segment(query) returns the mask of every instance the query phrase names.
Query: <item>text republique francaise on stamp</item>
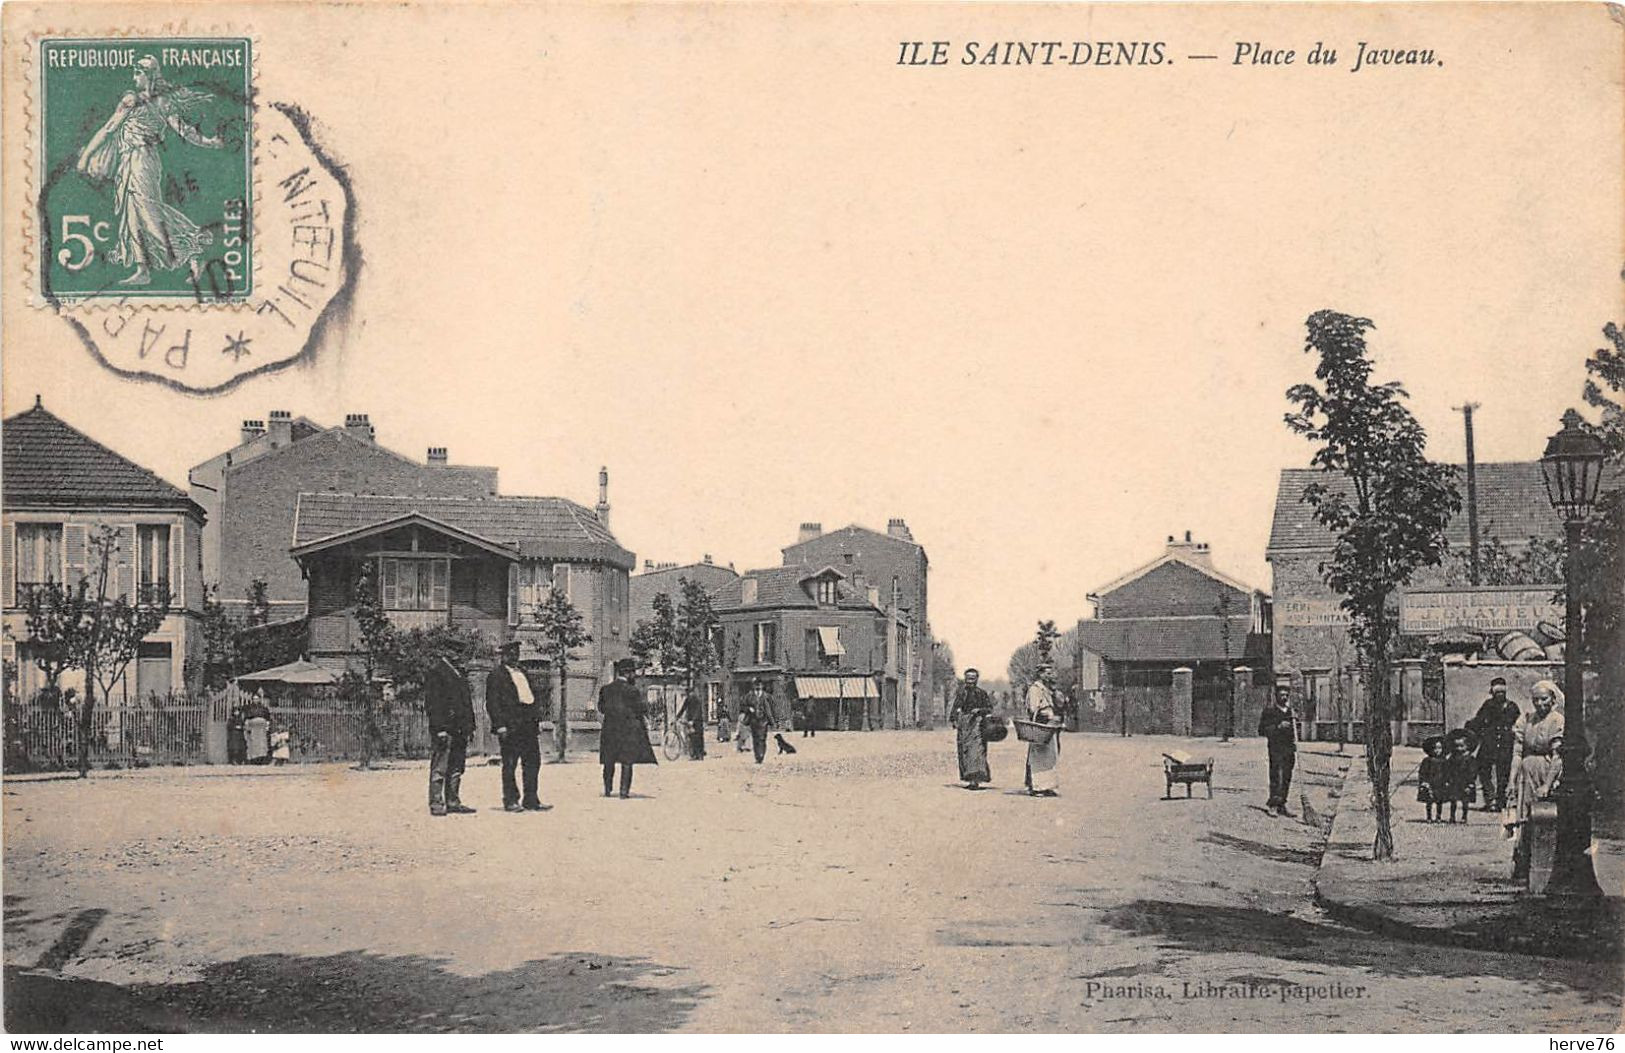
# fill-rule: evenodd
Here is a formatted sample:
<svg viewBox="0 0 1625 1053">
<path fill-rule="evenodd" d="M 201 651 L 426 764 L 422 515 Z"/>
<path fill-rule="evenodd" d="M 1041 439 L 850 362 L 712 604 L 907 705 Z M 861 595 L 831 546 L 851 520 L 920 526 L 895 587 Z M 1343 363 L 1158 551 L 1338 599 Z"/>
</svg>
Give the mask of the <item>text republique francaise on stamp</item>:
<svg viewBox="0 0 1625 1053">
<path fill-rule="evenodd" d="M 309 138 L 309 120 L 296 106 L 257 99 L 253 38 L 239 35 L 64 36 L 37 38 L 28 56 L 38 67 L 33 83 L 38 223 L 29 276 L 33 302 L 59 313 L 94 356 L 115 372 L 205 394 L 227 389 L 247 376 L 284 366 L 307 353 L 326 311 L 347 292 L 355 268 L 349 226 L 352 210 L 347 183 Z"/>
</svg>

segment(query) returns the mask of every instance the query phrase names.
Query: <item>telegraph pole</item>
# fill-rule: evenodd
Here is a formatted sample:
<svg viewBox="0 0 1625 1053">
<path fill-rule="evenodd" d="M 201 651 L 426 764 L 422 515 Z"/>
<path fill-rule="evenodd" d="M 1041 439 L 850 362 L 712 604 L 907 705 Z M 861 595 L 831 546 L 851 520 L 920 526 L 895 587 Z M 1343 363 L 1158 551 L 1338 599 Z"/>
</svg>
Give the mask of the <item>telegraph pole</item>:
<svg viewBox="0 0 1625 1053">
<path fill-rule="evenodd" d="M 1473 412 L 1480 404 L 1473 402 L 1467 402 L 1455 408 L 1464 415 L 1466 453 L 1468 522 L 1470 535 L 1470 583 L 1476 588 L 1480 583 L 1479 535 L 1476 494 L 1476 468 L 1473 425 Z"/>
</svg>

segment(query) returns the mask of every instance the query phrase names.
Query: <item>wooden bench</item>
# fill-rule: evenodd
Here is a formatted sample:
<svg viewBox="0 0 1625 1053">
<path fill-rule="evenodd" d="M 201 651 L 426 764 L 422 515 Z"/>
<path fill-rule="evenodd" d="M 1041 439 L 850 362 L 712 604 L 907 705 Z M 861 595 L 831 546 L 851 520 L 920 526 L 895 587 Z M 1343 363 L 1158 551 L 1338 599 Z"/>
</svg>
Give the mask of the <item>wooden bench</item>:
<svg viewBox="0 0 1625 1053">
<path fill-rule="evenodd" d="M 1200 762 L 1185 761 L 1167 754 L 1163 754 L 1163 760 L 1166 785 L 1164 799 L 1172 799 L 1172 788 L 1177 784 L 1182 783 L 1186 786 L 1187 798 L 1193 797 L 1193 785 L 1199 782 L 1205 785 L 1208 799 L 1212 799 L 1212 786 L 1213 758 Z"/>
</svg>

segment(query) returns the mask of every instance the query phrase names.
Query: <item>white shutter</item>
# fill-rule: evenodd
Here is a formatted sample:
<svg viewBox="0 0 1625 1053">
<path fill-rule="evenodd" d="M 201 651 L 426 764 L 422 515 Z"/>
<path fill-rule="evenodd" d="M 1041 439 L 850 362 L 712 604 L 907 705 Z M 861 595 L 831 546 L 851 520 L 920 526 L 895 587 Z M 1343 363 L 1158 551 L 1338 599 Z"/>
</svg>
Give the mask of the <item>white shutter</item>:
<svg viewBox="0 0 1625 1053">
<path fill-rule="evenodd" d="M 115 557 L 117 565 L 116 592 L 118 596 L 133 600 L 135 595 L 135 545 L 136 528 L 133 523 L 120 525 L 118 529 L 117 546 Z"/>
<path fill-rule="evenodd" d="M 397 609 L 398 603 L 398 561 L 386 558 L 381 560 L 380 587 L 380 602 L 385 610 Z"/>
<path fill-rule="evenodd" d="M 17 559 L 16 530 L 14 524 L 6 522 L 0 535 L 0 559 L 4 568 L 3 589 L 0 593 L 8 606 L 17 606 L 16 592 L 17 570 Z"/>
<path fill-rule="evenodd" d="M 573 582 L 572 565 L 565 563 L 554 564 L 553 571 L 553 585 L 563 594 L 566 599 L 573 599 L 572 592 Z"/>
<path fill-rule="evenodd" d="M 90 574 L 89 562 L 88 529 L 86 525 L 70 523 L 64 527 L 64 544 L 65 582 L 72 587 Z"/>
<path fill-rule="evenodd" d="M 449 560 L 444 559 L 432 560 L 433 572 L 430 608 L 434 610 L 449 610 L 448 595 L 449 573 Z"/>
<path fill-rule="evenodd" d="M 518 624 L 520 616 L 520 567 L 518 563 L 509 564 L 508 571 L 508 622 L 510 626 Z"/>
</svg>

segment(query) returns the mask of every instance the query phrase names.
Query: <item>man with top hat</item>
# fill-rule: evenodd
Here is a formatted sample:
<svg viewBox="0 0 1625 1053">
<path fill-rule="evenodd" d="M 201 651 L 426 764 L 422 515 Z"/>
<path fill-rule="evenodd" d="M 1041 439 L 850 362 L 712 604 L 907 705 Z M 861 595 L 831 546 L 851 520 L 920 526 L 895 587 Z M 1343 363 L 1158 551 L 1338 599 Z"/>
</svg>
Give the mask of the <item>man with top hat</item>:
<svg viewBox="0 0 1625 1053">
<path fill-rule="evenodd" d="M 502 794 L 505 812 L 545 811 L 538 797 L 540 754 L 539 736 L 542 713 L 528 678 L 518 665 L 520 644 L 511 640 L 500 648 L 501 662 L 487 675 L 485 704 L 491 727 L 500 742 Z M 515 776 L 516 767 L 522 770 L 523 796 Z"/>
<path fill-rule="evenodd" d="M 620 764 L 619 797 L 629 799 L 633 776 L 633 764 L 657 764 L 650 742 L 646 720 L 649 705 L 632 683 L 636 668 L 635 660 L 628 658 L 616 661 L 614 665 L 615 679 L 600 690 L 598 705 L 602 721 L 600 737 L 600 760 L 603 770 L 603 789 L 605 797 L 611 797 L 616 765 Z"/>
<path fill-rule="evenodd" d="M 425 708 L 432 745 L 429 787 L 429 807 L 431 815 L 473 814 L 475 810 L 460 801 L 460 784 L 464 773 L 467 743 L 475 725 L 469 686 L 464 671 L 448 657 L 442 655 L 432 663 L 425 678 Z"/>
<path fill-rule="evenodd" d="M 1464 725 L 1477 736 L 1479 747 L 1477 756 L 1478 776 L 1484 797 L 1484 811 L 1496 811 L 1505 809 L 1514 749 L 1514 729 L 1522 713 L 1518 704 L 1508 697 L 1506 680 L 1496 676 L 1490 683 L 1490 697 L 1483 702 L 1476 714 Z"/>
</svg>

